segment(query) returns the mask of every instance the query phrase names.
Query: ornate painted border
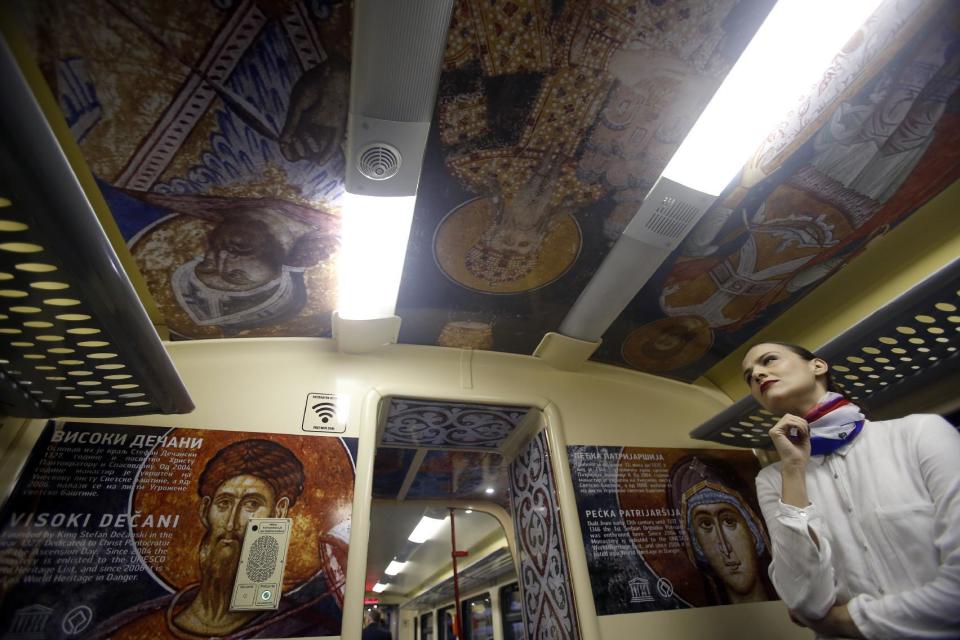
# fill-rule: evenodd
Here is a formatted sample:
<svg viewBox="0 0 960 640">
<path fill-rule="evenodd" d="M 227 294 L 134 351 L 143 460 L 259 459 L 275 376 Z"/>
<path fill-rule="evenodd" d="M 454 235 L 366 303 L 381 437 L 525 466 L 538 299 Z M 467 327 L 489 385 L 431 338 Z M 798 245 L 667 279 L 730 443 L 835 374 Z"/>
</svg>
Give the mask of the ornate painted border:
<svg viewBox="0 0 960 640">
<path fill-rule="evenodd" d="M 530 410 L 525 407 L 486 405 L 393 398 L 391 402 L 387 419 L 380 445 L 396 447 L 424 447 L 434 449 L 453 448 L 457 449 L 472 448 L 498 450 L 514 431 Z"/>
<path fill-rule="evenodd" d="M 516 538 L 520 546 L 520 580 L 526 637 L 532 640 L 579 640 L 580 635 L 569 577 L 562 527 L 545 432 L 541 431 L 511 464 L 509 469 L 511 514 L 513 518 Z"/>
</svg>

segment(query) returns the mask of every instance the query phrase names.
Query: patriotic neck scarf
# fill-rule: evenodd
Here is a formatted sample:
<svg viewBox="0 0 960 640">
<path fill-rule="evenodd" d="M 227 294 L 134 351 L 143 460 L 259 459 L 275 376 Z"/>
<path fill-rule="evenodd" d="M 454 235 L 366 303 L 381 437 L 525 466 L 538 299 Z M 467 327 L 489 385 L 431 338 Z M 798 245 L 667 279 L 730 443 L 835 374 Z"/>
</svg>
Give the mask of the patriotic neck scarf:
<svg viewBox="0 0 960 640">
<path fill-rule="evenodd" d="M 831 453 L 850 442 L 859 434 L 863 427 L 865 418 L 857 405 L 853 404 L 839 393 L 827 392 L 816 406 L 804 417 L 810 427 L 811 443 L 811 455 L 823 455 Z"/>
</svg>

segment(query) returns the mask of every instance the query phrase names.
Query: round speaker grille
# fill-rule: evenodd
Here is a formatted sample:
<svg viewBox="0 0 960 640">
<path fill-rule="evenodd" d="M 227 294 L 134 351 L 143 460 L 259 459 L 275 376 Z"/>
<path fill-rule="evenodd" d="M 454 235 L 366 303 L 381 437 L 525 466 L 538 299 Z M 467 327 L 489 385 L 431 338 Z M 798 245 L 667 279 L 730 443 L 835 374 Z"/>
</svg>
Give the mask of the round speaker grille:
<svg viewBox="0 0 960 640">
<path fill-rule="evenodd" d="M 366 146 L 360 152 L 357 167 L 358 171 L 367 178 L 374 180 L 385 180 L 391 178 L 398 172 L 401 162 L 401 154 L 396 148 L 388 144 L 378 142 Z"/>
</svg>

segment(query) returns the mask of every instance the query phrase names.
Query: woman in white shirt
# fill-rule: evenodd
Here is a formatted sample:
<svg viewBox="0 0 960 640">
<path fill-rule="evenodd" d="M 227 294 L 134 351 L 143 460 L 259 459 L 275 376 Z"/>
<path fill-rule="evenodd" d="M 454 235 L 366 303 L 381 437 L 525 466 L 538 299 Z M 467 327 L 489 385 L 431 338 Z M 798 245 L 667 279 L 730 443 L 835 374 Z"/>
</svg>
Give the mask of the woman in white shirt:
<svg viewBox="0 0 960 640">
<path fill-rule="evenodd" d="M 795 619 L 825 637 L 882 638 L 960 638 L 960 435 L 948 422 L 936 415 L 912 415 L 901 419 L 875 422 L 866 420 L 859 408 L 834 391 L 827 362 L 800 346 L 771 342 L 752 346 L 743 360 L 743 374 L 754 398 L 769 411 L 782 416 L 769 433 L 781 461 L 762 470 L 757 479 L 758 498 L 770 535 L 773 559 L 770 568 L 770 578 Z"/>
</svg>

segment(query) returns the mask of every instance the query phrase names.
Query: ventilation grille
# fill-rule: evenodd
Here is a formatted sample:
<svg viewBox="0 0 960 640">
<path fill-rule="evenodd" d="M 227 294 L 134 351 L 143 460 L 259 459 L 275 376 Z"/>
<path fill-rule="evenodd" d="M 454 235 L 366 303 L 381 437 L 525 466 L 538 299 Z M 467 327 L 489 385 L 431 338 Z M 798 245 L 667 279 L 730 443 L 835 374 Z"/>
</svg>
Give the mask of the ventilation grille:
<svg viewBox="0 0 960 640">
<path fill-rule="evenodd" d="M 396 122 L 431 122 L 454 0 L 378 0 L 354 3 L 354 27 L 352 33 L 350 112 L 367 117 Z"/>
<path fill-rule="evenodd" d="M 699 217 L 702 212 L 700 208 L 671 196 L 665 196 L 645 225 L 647 230 L 671 241 L 678 241 L 683 238 Z"/>
<path fill-rule="evenodd" d="M 956 261 L 903 296 L 878 311 L 817 351 L 831 364 L 833 378 L 842 393 L 861 406 L 871 417 L 882 418 L 882 408 L 900 398 L 909 397 L 960 372 L 960 261 Z M 756 448 L 771 448 L 767 432 L 777 422 L 774 416 L 747 397 L 692 432 L 691 437 L 737 446 Z"/>
<path fill-rule="evenodd" d="M 375 143 L 366 146 L 361 150 L 357 163 L 357 168 L 360 173 L 371 180 L 386 180 L 396 175 L 399 170 L 401 159 L 400 152 L 394 147 L 385 143 Z"/>
</svg>

